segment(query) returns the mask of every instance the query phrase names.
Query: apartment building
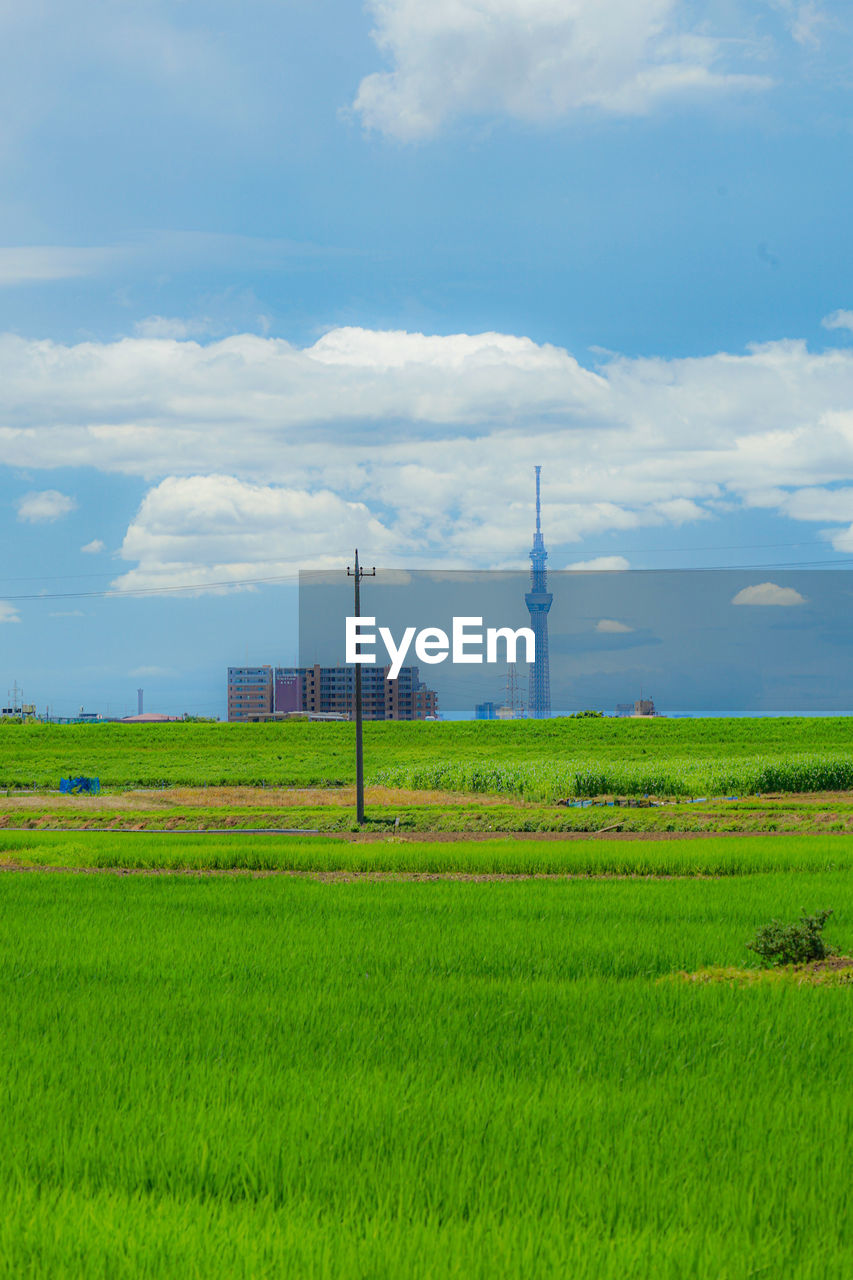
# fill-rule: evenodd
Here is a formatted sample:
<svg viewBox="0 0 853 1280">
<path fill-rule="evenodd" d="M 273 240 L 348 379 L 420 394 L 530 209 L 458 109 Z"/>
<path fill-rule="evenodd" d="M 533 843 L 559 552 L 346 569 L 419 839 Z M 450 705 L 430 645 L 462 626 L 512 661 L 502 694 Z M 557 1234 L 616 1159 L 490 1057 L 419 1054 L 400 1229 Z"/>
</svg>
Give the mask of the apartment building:
<svg viewBox="0 0 853 1280">
<path fill-rule="evenodd" d="M 353 667 L 236 667 L 228 669 L 228 721 L 243 721 L 260 716 L 283 715 L 292 712 L 353 716 L 355 707 L 355 671 Z M 364 664 L 362 668 L 362 695 L 363 715 L 366 720 L 421 720 L 438 715 L 437 694 L 420 681 L 418 667 L 402 667 L 396 680 L 387 679 L 390 668 Z"/>
<path fill-rule="evenodd" d="M 270 665 L 258 666 L 228 667 L 227 701 L 227 721 L 247 721 L 251 715 L 272 713 L 273 707 L 273 669 Z"/>
</svg>

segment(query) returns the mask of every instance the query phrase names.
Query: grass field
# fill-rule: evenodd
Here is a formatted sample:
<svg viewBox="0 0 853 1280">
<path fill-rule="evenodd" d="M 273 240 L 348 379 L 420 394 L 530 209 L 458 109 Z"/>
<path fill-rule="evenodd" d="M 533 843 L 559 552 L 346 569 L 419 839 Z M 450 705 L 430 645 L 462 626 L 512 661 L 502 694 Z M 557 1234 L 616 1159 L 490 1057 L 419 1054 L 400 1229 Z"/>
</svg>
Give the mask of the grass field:
<svg viewBox="0 0 853 1280">
<path fill-rule="evenodd" d="M 836 907 L 833 941 L 853 950 L 853 881 L 849 870 L 808 869 L 703 880 L 322 883 L 298 879 L 5 875 L 1 881 L 3 1104 L 0 1113 L 0 1267 L 7 1276 L 94 1277 L 429 1277 L 704 1277 L 842 1280 L 853 1266 L 848 1170 L 852 1127 L 850 989 L 661 983 L 672 971 L 746 962 L 745 940 L 769 915 L 795 915 L 803 903 Z M 789 865 L 821 865 L 798 852 Z"/>
<path fill-rule="evenodd" d="M 705 876 L 724 877 L 782 872 L 853 872 L 853 836 L 788 836 L 624 841 L 610 838 L 572 841 L 515 838 L 435 841 L 395 840 L 352 842 L 318 837 L 195 835 L 153 835 L 146 833 L 83 833 L 79 834 L 0 832 L 0 866 L 189 870 L 293 871 L 324 874 L 333 872 L 498 875 L 566 875 Z"/>
<path fill-rule="evenodd" d="M 365 725 L 365 758 L 369 780 L 416 789 L 501 792 L 549 802 L 563 795 L 628 794 L 702 795 L 772 791 L 806 791 L 853 788 L 853 721 L 846 718 L 767 720 L 627 720 L 601 719 L 501 722 L 372 723 Z M 57 787 L 60 775 L 97 774 L 105 787 L 233 785 L 331 786 L 352 782 L 354 774 L 354 728 L 351 724 L 290 722 L 275 724 L 178 724 L 154 727 L 117 725 L 68 726 L 0 724 L 0 787 Z"/>
<path fill-rule="evenodd" d="M 368 824 L 354 834 L 351 724 L 0 727 L 0 895 L 2 1098 L 0 1109 L 0 1275 L 93 1280 L 304 1276 L 340 1280 L 573 1276 L 573 1280 L 845 1280 L 853 1271 L 847 1173 L 853 1128 L 851 982 L 744 982 L 728 977 L 754 962 L 744 943 L 768 919 L 833 907 L 829 938 L 844 954 L 853 947 L 853 758 L 847 721 L 585 722 L 367 725 Z M 106 793 L 90 799 L 55 795 L 59 775 L 99 774 Z M 239 833 L 234 827 L 307 827 L 334 834 L 291 836 Z M 561 808 L 554 800 L 588 791 L 623 803 Z M 651 838 L 663 832 L 774 831 L 778 834 Z M 656 787 L 665 804 L 637 808 L 630 797 Z"/>
</svg>

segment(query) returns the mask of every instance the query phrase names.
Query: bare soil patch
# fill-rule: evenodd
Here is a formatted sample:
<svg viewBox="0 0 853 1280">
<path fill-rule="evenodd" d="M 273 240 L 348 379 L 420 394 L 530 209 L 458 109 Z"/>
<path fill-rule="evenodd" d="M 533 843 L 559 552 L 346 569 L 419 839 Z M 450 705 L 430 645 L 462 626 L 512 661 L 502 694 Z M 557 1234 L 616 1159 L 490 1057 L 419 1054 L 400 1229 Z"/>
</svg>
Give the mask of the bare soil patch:
<svg viewBox="0 0 853 1280">
<path fill-rule="evenodd" d="M 54 792 L 0 793 L 0 808 L 5 810 L 54 808 L 58 811 L 83 811 L 95 809 L 111 811 L 141 811 L 180 807 L 207 809 L 220 807 L 275 808 L 322 806 L 355 807 L 355 788 L 351 786 L 331 788 L 270 788 L 236 787 L 180 787 L 157 789 L 134 789 L 119 793 L 103 792 L 96 796 L 76 796 Z M 461 805 L 526 807 L 522 801 L 505 796 L 434 791 L 419 791 L 368 785 L 365 789 L 365 803 L 380 806 L 457 806 Z"/>
</svg>

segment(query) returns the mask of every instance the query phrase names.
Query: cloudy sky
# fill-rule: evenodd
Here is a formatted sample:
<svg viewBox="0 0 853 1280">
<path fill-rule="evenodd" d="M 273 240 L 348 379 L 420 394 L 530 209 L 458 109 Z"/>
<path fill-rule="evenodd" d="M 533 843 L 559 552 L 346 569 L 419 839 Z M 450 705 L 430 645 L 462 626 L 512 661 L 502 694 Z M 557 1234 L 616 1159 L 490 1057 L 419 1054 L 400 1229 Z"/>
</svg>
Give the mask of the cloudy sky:
<svg viewBox="0 0 853 1280">
<path fill-rule="evenodd" d="M 853 550 L 853 262 L 849 253 L 853 131 L 853 13 L 838 0 L 246 0 L 0 1 L 0 519 L 6 553 L 0 610 L 0 693 L 16 679 L 39 705 L 124 712 L 143 685 L 149 709 L 222 713 L 227 663 L 296 659 L 294 575 L 301 566 L 344 567 L 354 545 L 381 565 L 523 568 L 531 533 L 532 465 L 543 464 L 544 528 L 555 568 L 587 562 L 636 567 L 762 566 L 844 564 Z"/>
</svg>

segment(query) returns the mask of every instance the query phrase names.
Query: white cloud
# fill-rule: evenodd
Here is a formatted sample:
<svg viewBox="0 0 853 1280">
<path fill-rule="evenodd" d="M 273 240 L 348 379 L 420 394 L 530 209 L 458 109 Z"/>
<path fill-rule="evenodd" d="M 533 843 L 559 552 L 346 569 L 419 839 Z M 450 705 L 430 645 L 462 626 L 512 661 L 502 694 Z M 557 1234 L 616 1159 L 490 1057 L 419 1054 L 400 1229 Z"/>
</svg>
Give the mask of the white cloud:
<svg viewBox="0 0 853 1280">
<path fill-rule="evenodd" d="M 114 257 L 114 251 L 106 248 L 98 248 L 47 246 L 0 246 L 0 287 L 81 277 L 96 274 L 105 268 Z"/>
<path fill-rule="evenodd" d="M 0 600 L 0 624 L 9 623 L 20 623 L 21 619 L 17 609 L 11 602 Z"/>
<path fill-rule="evenodd" d="M 94 539 L 80 548 L 81 552 L 85 554 L 97 554 L 105 550 L 105 543 L 100 539 Z"/>
<path fill-rule="evenodd" d="M 710 518 L 710 513 L 691 499 L 685 498 L 673 498 L 655 503 L 655 510 L 665 517 L 667 521 L 677 527 L 683 524 Z"/>
<path fill-rule="evenodd" d="M 448 120 L 461 115 L 505 115 L 522 121 L 543 122 L 561 119 L 578 110 L 589 109 L 617 115 L 638 115 L 665 101 L 747 89 L 763 89 L 770 83 L 766 77 L 735 72 L 723 65 L 735 46 L 744 49 L 744 43 L 710 36 L 706 27 L 690 28 L 688 6 L 681 0 L 439 0 L 369 0 L 374 40 L 391 64 L 391 70 L 368 75 L 360 84 L 354 107 L 367 127 L 403 140 L 430 137 Z"/>
<path fill-rule="evenodd" d="M 362 504 L 348 503 L 326 490 L 312 494 L 290 488 L 247 483 L 228 476 L 216 475 L 166 479 L 147 494 L 127 532 L 120 552 L 124 559 L 138 563 L 112 585 L 120 591 L 178 586 L 238 583 L 258 576 L 260 563 L 264 577 L 294 576 L 302 565 L 337 567 L 357 542 L 367 540 L 373 548 L 393 554 L 393 538 Z"/>
<path fill-rule="evenodd" d="M 840 553 L 847 554 L 853 553 L 853 524 L 846 529 L 838 531 L 826 531 L 823 536 L 828 537 L 834 550 Z"/>
<path fill-rule="evenodd" d="M 172 668 L 163 666 L 151 665 L 137 667 L 127 674 L 133 678 L 168 678 L 175 677 L 178 673 Z"/>
<path fill-rule="evenodd" d="M 75 618 L 87 616 L 83 611 L 74 609 L 76 610 L 60 611 L 54 611 L 50 612 L 49 616 L 55 618 Z"/>
<path fill-rule="evenodd" d="M 624 634 L 632 632 L 634 628 L 617 620 L 609 619 L 602 619 L 597 622 L 595 629 L 598 633 L 615 634 Z"/>
<path fill-rule="evenodd" d="M 820 48 L 819 28 L 828 21 L 827 14 L 816 0 L 770 0 L 771 5 L 781 11 L 785 16 L 793 39 L 800 45 L 814 49 Z"/>
<path fill-rule="evenodd" d="M 823 318 L 821 322 L 822 326 L 829 330 L 835 330 L 842 329 L 853 330 L 853 311 L 847 310 L 839 309 Z"/>
<path fill-rule="evenodd" d="M 800 605 L 806 602 L 804 597 L 793 588 L 782 587 L 771 582 L 766 582 L 761 584 L 745 587 L 734 596 L 730 602 L 734 605 L 759 606 L 775 606 L 788 607 Z"/>
<path fill-rule="evenodd" d="M 620 555 L 613 556 L 602 556 L 583 561 L 576 561 L 566 565 L 566 570 L 595 571 L 624 571 L 630 568 L 629 560 Z"/>
<path fill-rule="evenodd" d="M 211 323 L 207 317 L 191 320 L 153 315 L 137 322 L 134 326 L 134 331 L 137 337 L 145 338 L 182 340 L 191 337 L 200 337 L 210 333 Z"/>
<path fill-rule="evenodd" d="M 543 465 L 543 518 L 547 545 L 567 563 L 566 545 L 617 531 L 676 528 L 684 521 L 717 519 L 717 512 L 751 506 L 835 528 L 831 535 L 838 550 L 853 550 L 853 351 L 848 347 L 813 353 L 800 341 L 775 341 L 746 351 L 676 360 L 614 357 L 589 370 L 562 348 L 498 333 L 438 336 L 348 328 L 334 330 L 304 350 L 283 341 L 244 334 L 209 343 L 149 338 L 69 346 L 0 335 L 0 382 L 5 392 L 0 424 L 0 455 L 8 466 L 30 469 L 85 466 L 147 479 L 151 494 L 127 531 L 122 555 L 152 583 L 160 571 L 170 583 L 219 580 L 266 576 L 298 566 L 341 561 L 354 545 L 382 565 L 523 566 L 532 533 L 533 464 Z M 234 512 L 202 536 L 176 526 L 177 507 L 193 499 Z M 569 567 L 625 569 L 624 557 L 578 558 Z M 323 497 L 319 530 L 305 503 Z M 168 535 L 158 543 L 161 517 Z"/>
<path fill-rule="evenodd" d="M 37 491 L 29 492 L 16 501 L 16 505 L 19 521 L 34 523 L 53 522 L 64 517 L 77 508 L 77 504 L 74 499 L 56 490 Z"/>
</svg>

